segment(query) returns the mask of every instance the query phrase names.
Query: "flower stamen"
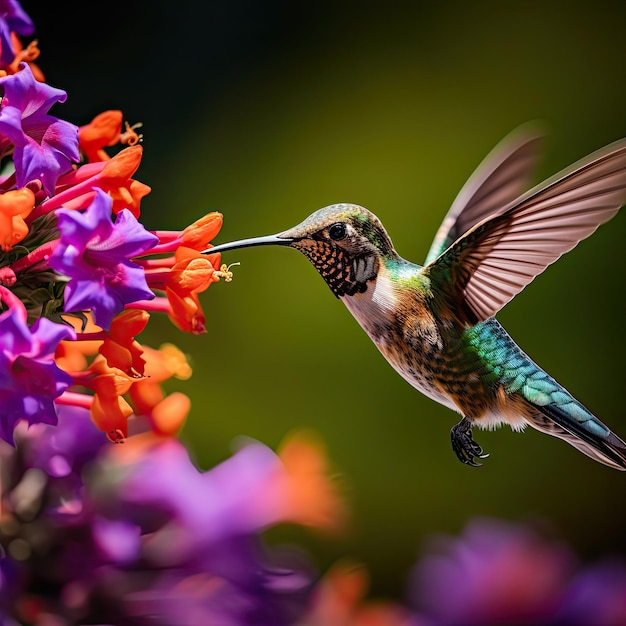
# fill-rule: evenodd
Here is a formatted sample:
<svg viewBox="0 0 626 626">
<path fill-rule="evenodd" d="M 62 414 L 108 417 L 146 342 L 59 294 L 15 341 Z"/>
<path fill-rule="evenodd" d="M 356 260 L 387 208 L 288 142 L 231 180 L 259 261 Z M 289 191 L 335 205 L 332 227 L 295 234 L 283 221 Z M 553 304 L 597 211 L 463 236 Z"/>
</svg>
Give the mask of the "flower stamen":
<svg viewBox="0 0 626 626">
<path fill-rule="evenodd" d="M 132 126 L 127 122 L 125 122 L 126 131 L 120 134 L 119 139 L 120 143 L 130 146 L 134 146 L 135 145 L 143 140 L 143 134 L 139 134 L 135 132 L 135 129 L 143 127 L 143 123 L 139 122 L 132 125 Z"/>
<path fill-rule="evenodd" d="M 217 276 L 222 279 L 226 282 L 231 282 L 233 278 L 233 272 L 229 269 L 234 266 L 240 265 L 240 262 L 235 262 L 228 265 L 222 264 L 219 270 L 214 271 L 214 276 Z"/>
</svg>

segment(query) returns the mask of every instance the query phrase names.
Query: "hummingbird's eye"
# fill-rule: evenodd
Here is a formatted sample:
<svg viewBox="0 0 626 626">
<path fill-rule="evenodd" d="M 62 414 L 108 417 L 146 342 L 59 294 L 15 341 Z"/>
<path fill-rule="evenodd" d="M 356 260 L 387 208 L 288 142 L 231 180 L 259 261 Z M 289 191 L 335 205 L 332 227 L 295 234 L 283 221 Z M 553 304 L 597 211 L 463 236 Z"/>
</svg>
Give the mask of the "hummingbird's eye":
<svg viewBox="0 0 626 626">
<path fill-rule="evenodd" d="M 328 234 L 331 239 L 336 241 L 341 240 L 345 238 L 347 233 L 347 228 L 345 223 L 340 222 L 332 225 L 328 228 Z"/>
</svg>

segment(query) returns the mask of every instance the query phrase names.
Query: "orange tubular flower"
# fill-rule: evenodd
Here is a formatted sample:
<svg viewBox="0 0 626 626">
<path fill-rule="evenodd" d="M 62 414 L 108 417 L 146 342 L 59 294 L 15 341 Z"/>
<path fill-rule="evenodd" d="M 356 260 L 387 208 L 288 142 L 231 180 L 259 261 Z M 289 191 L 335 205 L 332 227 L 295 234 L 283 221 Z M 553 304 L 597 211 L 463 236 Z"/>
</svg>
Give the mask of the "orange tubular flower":
<svg viewBox="0 0 626 626">
<path fill-rule="evenodd" d="M 173 376 L 180 380 L 188 379 L 191 375 L 191 370 L 183 353 L 177 348 L 170 344 L 165 344 L 158 350 L 149 347 L 145 347 L 146 367 L 146 377 L 139 380 L 131 387 L 129 394 L 135 409 L 135 413 L 147 417 L 154 432 L 163 435 L 174 435 L 182 426 L 190 410 L 190 401 L 183 393 L 173 393 L 166 397 L 159 384 Z"/>
<path fill-rule="evenodd" d="M 187 362 L 185 355 L 176 347 L 171 344 L 163 344 L 158 350 L 147 346 L 143 347 L 146 364 L 145 377 L 137 380 L 130 391 L 131 398 L 138 414 L 148 414 L 155 405 L 163 399 L 164 395 L 159 384 L 172 377 L 182 380 L 188 379 L 191 375 L 191 369 Z"/>
<path fill-rule="evenodd" d="M 150 316 L 148 312 L 140 309 L 128 309 L 116 316 L 111 324 L 110 329 L 98 351 L 105 357 L 109 366 L 120 369 L 128 375 L 135 378 L 143 376 L 146 362 L 142 355 L 144 348 L 133 338 L 143 331 L 149 320 Z"/>
<path fill-rule="evenodd" d="M 367 570 L 360 564 L 344 560 L 332 566 L 316 587 L 312 597 L 311 608 L 303 622 L 316 626 L 402 626 L 417 625 L 423 622 L 416 622 L 405 608 L 388 601 L 372 601 L 367 598 L 370 580 Z"/>
<path fill-rule="evenodd" d="M 35 203 L 35 195 L 30 189 L 26 188 L 9 191 L 0 196 L 0 250 L 5 252 L 10 250 L 13 246 L 21 241 L 28 234 L 28 227 L 24 220 L 33 210 Z"/>
<path fill-rule="evenodd" d="M 223 215 L 218 212 L 212 212 L 205 215 L 188 226 L 182 231 L 181 238 L 182 245 L 198 251 L 206 250 L 208 244 L 220 231 L 223 221 Z"/>
<path fill-rule="evenodd" d="M 121 443 L 128 435 L 128 425 L 127 420 L 134 410 L 122 396 L 130 389 L 135 380 L 121 373 L 116 373 L 115 370 L 111 370 L 96 377 L 90 384 L 96 393 L 91 408 L 91 417 L 98 428 L 106 433 L 107 437 L 114 443 Z"/>
<path fill-rule="evenodd" d="M 297 523 L 332 532 L 343 530 L 347 521 L 347 514 L 345 506 L 338 493 L 337 486 L 329 478 L 329 468 L 324 449 L 320 439 L 309 432 L 300 432 L 285 441 L 278 453 L 286 471 L 281 491 L 285 494 L 284 511 L 285 519 Z"/>
<path fill-rule="evenodd" d="M 139 144 L 123 149 L 106 163 L 100 176 L 97 186 L 108 192 L 113 199 L 112 211 L 115 215 L 124 208 L 128 208 L 137 219 L 140 214 L 140 200 L 152 190 L 149 186 L 131 178 L 139 167 L 143 153 L 143 149 Z"/>
<path fill-rule="evenodd" d="M 165 279 L 166 295 L 171 307 L 170 318 L 175 325 L 182 330 L 194 334 L 200 334 L 206 332 L 205 317 L 198 296 L 202 292 L 208 288 L 211 283 L 219 281 L 220 275 L 207 257 L 192 249 L 180 246 L 175 253 L 175 263 Z"/>
<path fill-rule="evenodd" d="M 153 432 L 159 435 L 166 436 L 175 436 L 181 429 L 186 419 L 191 407 L 191 402 L 187 395 L 180 392 L 174 392 L 154 406 L 149 416 Z"/>
<path fill-rule="evenodd" d="M 89 162 L 105 161 L 111 158 L 103 148 L 108 146 L 112 146 L 119 143 L 122 126 L 123 115 L 121 111 L 117 110 L 110 110 L 97 115 L 90 123 L 79 128 L 79 146 Z"/>
<path fill-rule="evenodd" d="M 151 381 L 159 383 L 173 377 L 179 380 L 188 380 L 192 374 L 192 370 L 185 355 L 179 348 L 169 343 L 165 343 L 160 346 L 158 350 L 150 347 L 144 347 L 147 362 L 146 369 L 146 376 Z"/>
<path fill-rule="evenodd" d="M 192 373 L 185 356 L 175 345 L 165 343 L 158 349 L 140 345 L 133 337 L 143 331 L 149 320 L 149 313 L 140 309 L 127 309 L 114 318 L 109 331 L 104 331 L 93 323 L 88 313 L 85 329 L 76 318 L 68 319 L 77 332 L 77 340 L 62 341 L 57 348 L 55 358 L 57 365 L 74 377 L 75 384 L 85 387 L 95 393 L 84 405 L 90 408 L 92 420 L 114 442 L 121 442 L 129 435 L 127 419 L 135 414 L 134 433 L 148 428 L 157 438 L 176 435 L 186 420 L 191 404 L 189 398 L 184 394 L 176 392 L 166 396 L 161 386 L 162 382 L 172 377 L 182 380 L 188 379 Z"/>
</svg>

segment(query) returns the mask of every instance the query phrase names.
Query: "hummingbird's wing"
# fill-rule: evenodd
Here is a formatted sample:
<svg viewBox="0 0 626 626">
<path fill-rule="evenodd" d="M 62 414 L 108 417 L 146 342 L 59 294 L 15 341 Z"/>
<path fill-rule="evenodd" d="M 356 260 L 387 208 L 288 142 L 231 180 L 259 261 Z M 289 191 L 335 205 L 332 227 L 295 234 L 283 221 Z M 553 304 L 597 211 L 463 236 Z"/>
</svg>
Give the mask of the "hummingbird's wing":
<svg viewBox="0 0 626 626">
<path fill-rule="evenodd" d="M 436 258 L 463 234 L 479 222 L 506 206 L 530 188 L 532 171 L 538 159 L 543 135 L 533 126 L 525 125 L 512 132 L 493 149 L 478 167 L 462 188 L 449 210 L 436 235 L 426 258 L 425 265 Z"/>
<path fill-rule="evenodd" d="M 626 139 L 622 139 L 592 154 L 526 193 L 493 216 L 485 219 L 459 238 L 445 252 L 423 269 L 437 287 L 445 292 L 458 317 L 466 323 L 474 324 L 493 316 L 550 264 L 596 230 L 598 226 L 612 218 L 626 201 Z"/>
</svg>

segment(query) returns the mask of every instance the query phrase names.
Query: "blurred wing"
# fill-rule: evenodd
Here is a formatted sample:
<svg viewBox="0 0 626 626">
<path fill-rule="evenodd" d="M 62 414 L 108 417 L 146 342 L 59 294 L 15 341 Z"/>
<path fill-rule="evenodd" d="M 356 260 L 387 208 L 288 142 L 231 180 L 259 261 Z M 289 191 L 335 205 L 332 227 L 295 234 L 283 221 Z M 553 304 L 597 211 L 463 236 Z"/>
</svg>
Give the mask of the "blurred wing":
<svg viewBox="0 0 626 626">
<path fill-rule="evenodd" d="M 596 152 L 526 193 L 496 215 L 479 223 L 424 269 L 436 285 L 445 290 L 461 321 L 474 324 L 493 316 L 550 264 L 596 230 L 598 226 L 612 218 L 626 201 L 626 138 Z"/>
<path fill-rule="evenodd" d="M 436 235 L 426 258 L 425 264 L 430 263 L 462 235 L 479 222 L 508 205 L 530 187 L 532 171 L 538 159 L 540 146 L 543 136 L 533 127 L 525 125 L 512 133 L 496 146 L 478 167 L 460 191 L 447 214 Z"/>
</svg>

